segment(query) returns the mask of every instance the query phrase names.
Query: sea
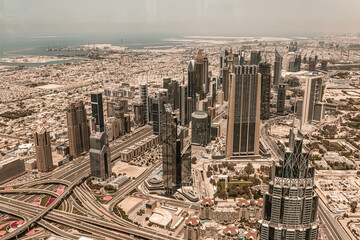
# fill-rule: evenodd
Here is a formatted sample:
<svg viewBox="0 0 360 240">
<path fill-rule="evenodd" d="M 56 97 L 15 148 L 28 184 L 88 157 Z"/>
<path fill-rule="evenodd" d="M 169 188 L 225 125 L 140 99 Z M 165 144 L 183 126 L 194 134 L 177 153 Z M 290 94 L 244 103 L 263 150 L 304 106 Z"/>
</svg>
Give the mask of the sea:
<svg viewBox="0 0 360 240">
<path fill-rule="evenodd" d="M 67 47 L 90 44 L 110 44 L 116 46 L 126 47 L 129 49 L 159 48 L 166 48 L 183 44 L 182 42 L 170 41 L 165 40 L 171 38 L 179 36 L 169 36 L 165 35 L 159 36 L 102 36 L 104 35 L 94 36 L 89 35 L 81 36 L 64 35 L 60 36 L 49 36 L 45 35 L 43 36 L 23 36 L 1 37 L 0 35 L 0 65 L 15 66 L 19 65 L 28 66 L 37 66 L 47 64 L 65 63 L 68 62 L 81 61 L 81 59 L 74 59 L 54 61 L 43 63 L 12 63 L 2 62 L 1 58 L 5 58 L 28 55 L 37 56 L 55 56 L 58 54 L 65 54 L 74 55 L 77 53 L 83 53 L 85 52 L 67 51 L 49 51 L 46 49 L 53 48 Z"/>
</svg>

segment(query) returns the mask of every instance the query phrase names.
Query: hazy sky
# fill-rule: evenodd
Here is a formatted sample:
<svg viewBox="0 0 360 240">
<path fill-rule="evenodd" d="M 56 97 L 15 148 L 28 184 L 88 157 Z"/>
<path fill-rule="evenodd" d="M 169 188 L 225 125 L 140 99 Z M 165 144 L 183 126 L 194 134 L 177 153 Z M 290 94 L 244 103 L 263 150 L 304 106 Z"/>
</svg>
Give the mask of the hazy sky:
<svg viewBox="0 0 360 240">
<path fill-rule="evenodd" d="M 360 32 L 360 0 L 0 0 L 0 35 L 5 36 L 20 35 L 29 36 L 75 34 L 121 34 L 154 35 L 158 34 L 169 35 L 217 35 L 240 36 L 296 36 L 305 35 L 309 36 L 332 33 Z"/>
</svg>

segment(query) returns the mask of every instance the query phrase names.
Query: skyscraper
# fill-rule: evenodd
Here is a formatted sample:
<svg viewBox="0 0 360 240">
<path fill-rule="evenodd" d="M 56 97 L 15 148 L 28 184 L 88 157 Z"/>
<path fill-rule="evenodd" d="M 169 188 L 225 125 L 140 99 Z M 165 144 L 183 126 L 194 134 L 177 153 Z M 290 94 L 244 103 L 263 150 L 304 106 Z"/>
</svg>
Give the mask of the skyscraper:
<svg viewBox="0 0 360 240">
<path fill-rule="evenodd" d="M 203 86 L 204 94 L 207 95 L 205 94 L 209 93 L 209 86 L 210 82 L 208 69 L 209 65 L 208 59 L 207 57 L 203 57 Z"/>
<path fill-rule="evenodd" d="M 192 124 L 192 128 L 191 135 L 192 143 L 200 145 L 205 146 L 211 141 L 211 136 L 210 132 L 211 128 L 211 117 L 208 111 L 197 111 L 192 113 L 191 117 L 192 121 L 191 126 Z"/>
<path fill-rule="evenodd" d="M 282 57 L 277 50 L 275 50 L 275 54 L 274 71 L 274 86 L 278 86 L 281 82 L 281 78 L 282 62 L 283 58 Z"/>
<path fill-rule="evenodd" d="M 260 63 L 261 59 L 261 51 L 251 51 L 250 60 L 250 64 L 253 65 L 258 65 Z"/>
<path fill-rule="evenodd" d="M 151 110 L 152 117 L 153 123 L 153 132 L 155 135 L 159 135 L 159 139 L 161 139 L 161 112 L 163 111 L 163 107 L 166 102 L 167 104 L 168 99 L 168 95 L 167 97 L 168 92 L 167 89 L 160 89 L 155 92 L 155 97 L 151 99 L 151 105 L 152 103 Z"/>
<path fill-rule="evenodd" d="M 305 85 L 305 89 L 303 101 L 298 101 L 298 107 L 300 104 L 300 108 L 297 109 L 298 113 L 301 109 L 301 114 L 297 113 L 301 118 L 301 122 L 303 123 L 307 123 L 313 121 L 321 121 L 324 115 L 323 110 L 324 112 L 324 108 L 320 108 L 316 107 L 322 105 L 321 102 L 323 97 L 324 89 L 323 83 L 321 77 L 311 77 L 307 79 L 306 80 Z M 321 112 L 316 112 L 316 109 L 321 110 Z"/>
<path fill-rule="evenodd" d="M 145 124 L 148 123 L 148 110 L 149 106 L 148 101 L 148 87 L 147 83 L 141 83 L 139 86 L 140 100 L 142 104 L 145 108 L 144 114 L 144 118 Z"/>
<path fill-rule="evenodd" d="M 196 81 L 195 64 L 195 60 L 191 60 L 189 63 L 188 68 L 188 96 L 194 98 L 195 98 L 196 90 L 195 91 L 196 85 L 195 87 Z"/>
<path fill-rule="evenodd" d="M 53 163 L 50 138 L 50 134 L 44 127 L 40 127 L 35 133 L 35 147 L 36 153 L 37 167 L 38 171 L 43 172 L 47 172 L 53 170 Z"/>
<path fill-rule="evenodd" d="M 236 66 L 234 76 L 232 80 L 228 114 L 226 148 L 226 156 L 255 155 L 259 155 L 260 114 L 260 106 L 261 100 L 260 96 L 261 92 L 261 74 L 258 74 L 258 67 L 254 65 L 248 65 L 244 66 Z"/>
<path fill-rule="evenodd" d="M 228 65 L 227 65 L 229 68 L 229 70 L 232 74 L 234 71 L 234 56 L 232 50 L 233 49 L 230 49 L 229 54 L 227 60 Z"/>
<path fill-rule="evenodd" d="M 230 78 L 229 67 L 224 67 L 222 70 L 223 80 L 222 84 L 222 88 L 224 95 L 224 101 L 228 101 L 229 100 L 230 84 Z"/>
<path fill-rule="evenodd" d="M 289 146 L 285 151 L 284 160 L 280 160 L 279 164 L 273 163 L 272 176 L 269 186 L 269 190 L 264 194 L 263 217 L 260 223 L 260 240 L 281 239 L 312 240 L 316 240 L 318 235 L 318 226 L 317 219 L 318 203 L 319 199 L 315 192 L 314 176 L 315 174 L 315 167 L 309 165 L 309 152 L 303 144 L 303 138 L 300 131 L 296 136 L 291 129 L 290 133 Z"/>
<path fill-rule="evenodd" d="M 259 72 L 261 75 L 261 101 L 260 114 L 260 118 L 263 120 L 268 120 L 270 116 L 270 100 L 271 94 L 270 96 L 271 86 L 271 65 L 267 63 L 260 63 L 259 66 Z"/>
<path fill-rule="evenodd" d="M 205 82 L 204 79 L 204 63 L 202 53 L 201 55 L 201 51 L 199 48 L 197 55 L 195 59 L 195 93 L 200 95 L 200 100 L 202 100 L 205 96 L 203 84 Z"/>
<path fill-rule="evenodd" d="M 96 118 L 95 119 L 95 122 L 97 130 L 98 131 L 103 132 L 104 130 L 104 122 L 103 109 L 102 94 L 100 93 L 92 93 L 91 95 L 91 99 L 92 117 Z"/>
<path fill-rule="evenodd" d="M 277 114 L 281 114 L 280 115 L 284 114 L 285 110 L 285 106 L 286 92 L 286 85 L 283 84 L 279 84 L 278 86 L 277 103 Z"/>
<path fill-rule="evenodd" d="M 189 121 L 189 110 L 188 91 L 188 86 L 183 83 L 180 86 L 180 122 L 182 126 L 188 125 Z"/>
<path fill-rule="evenodd" d="M 161 113 L 161 132 L 162 148 L 163 170 L 163 180 L 165 191 L 167 195 L 171 195 L 175 193 L 177 188 L 181 187 L 182 180 L 181 176 L 182 172 L 181 144 L 181 140 L 177 138 L 177 123 L 178 125 L 176 114 L 173 113 L 172 109 L 170 104 L 164 104 L 163 109 Z"/>
<path fill-rule="evenodd" d="M 90 160 L 91 174 L 92 178 L 101 181 L 103 181 L 110 177 L 111 173 L 111 154 L 110 149 L 108 143 L 108 138 L 105 132 L 97 132 L 93 134 L 92 134 L 90 138 L 90 152 L 89 150 Z"/>
<path fill-rule="evenodd" d="M 90 134 L 88 124 L 87 126 L 86 111 L 83 102 L 78 102 L 76 103 L 71 103 L 67 110 L 67 125 L 68 131 L 69 145 L 70 155 L 75 158 L 80 157 L 81 153 L 89 151 L 89 136 Z"/>
</svg>

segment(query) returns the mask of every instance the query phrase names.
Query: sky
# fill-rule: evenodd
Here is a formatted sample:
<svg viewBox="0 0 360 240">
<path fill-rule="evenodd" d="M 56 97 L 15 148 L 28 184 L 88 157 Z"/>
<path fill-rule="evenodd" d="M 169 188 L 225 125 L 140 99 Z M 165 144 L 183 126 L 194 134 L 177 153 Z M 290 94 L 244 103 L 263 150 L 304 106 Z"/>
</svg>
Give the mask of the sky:
<svg viewBox="0 0 360 240">
<path fill-rule="evenodd" d="M 189 35 L 234 36 L 280 36 L 284 37 L 299 36 L 316 36 L 326 34 L 360 33 L 360 0 L 207 0 L 0 0 L 0 37 L 23 36 L 38 36 L 83 34 L 102 35 L 145 35 L 149 36 L 162 35 L 184 36 Z"/>
</svg>

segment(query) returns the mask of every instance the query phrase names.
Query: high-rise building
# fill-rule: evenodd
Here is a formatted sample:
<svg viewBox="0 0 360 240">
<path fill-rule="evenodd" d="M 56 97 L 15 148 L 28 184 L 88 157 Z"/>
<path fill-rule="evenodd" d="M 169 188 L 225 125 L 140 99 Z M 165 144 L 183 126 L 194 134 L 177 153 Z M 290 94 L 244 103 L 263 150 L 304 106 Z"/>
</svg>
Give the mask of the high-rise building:
<svg viewBox="0 0 360 240">
<path fill-rule="evenodd" d="M 184 235 L 184 239 L 187 240 L 200 240 L 200 230 L 201 222 L 199 217 L 195 216 L 190 216 L 185 219 Z"/>
<path fill-rule="evenodd" d="M 134 121 L 137 126 L 144 126 L 146 122 L 145 121 L 146 111 L 146 107 L 142 104 L 144 103 L 133 104 L 134 117 Z"/>
<path fill-rule="evenodd" d="M 275 54 L 274 71 L 274 86 L 279 86 L 277 85 L 281 84 L 281 78 L 282 62 L 283 58 L 282 57 L 277 50 L 275 50 Z"/>
<path fill-rule="evenodd" d="M 261 101 L 260 114 L 260 118 L 263 120 L 268 120 L 270 116 L 270 100 L 271 94 L 270 96 L 271 88 L 271 65 L 267 63 L 260 63 L 259 66 L 259 72 L 261 75 Z"/>
<path fill-rule="evenodd" d="M 203 73 L 204 71 L 203 76 L 203 89 L 205 96 L 208 92 L 209 94 L 209 87 L 210 81 L 208 68 L 209 64 L 208 59 L 207 57 L 203 57 Z"/>
<path fill-rule="evenodd" d="M 261 100 L 260 96 L 261 92 L 261 74 L 258 73 L 258 67 L 254 65 L 247 65 L 243 66 L 236 66 L 234 77 L 232 80 L 228 114 L 226 148 L 226 156 L 255 155 L 259 155 L 260 114 L 260 106 Z"/>
<path fill-rule="evenodd" d="M 258 65 L 260 63 L 261 59 L 261 51 L 251 51 L 250 60 L 250 65 Z"/>
<path fill-rule="evenodd" d="M 282 84 L 279 84 L 278 86 L 277 103 L 277 114 L 283 115 L 285 111 L 285 107 L 286 91 L 286 85 Z"/>
<path fill-rule="evenodd" d="M 230 78 L 229 67 L 224 67 L 222 70 L 223 79 L 222 84 L 222 88 L 224 95 L 224 101 L 228 101 L 229 100 L 230 84 Z"/>
<path fill-rule="evenodd" d="M 188 91 L 188 86 L 183 83 L 180 86 L 180 123 L 183 127 L 184 126 L 188 125 L 189 121 L 189 110 Z"/>
<path fill-rule="evenodd" d="M 35 147 L 36 153 L 37 167 L 38 171 L 42 172 L 46 172 L 54 170 L 53 169 L 53 163 L 50 138 L 50 133 L 43 127 L 42 127 L 35 132 Z"/>
<path fill-rule="evenodd" d="M 204 64 L 203 57 L 201 53 L 201 51 L 199 48 L 198 53 L 195 59 L 195 93 L 200 95 L 200 100 L 202 100 L 205 96 L 203 84 L 205 82 L 204 79 Z"/>
<path fill-rule="evenodd" d="M 194 98 L 195 98 L 196 90 L 196 81 L 195 64 L 195 60 L 191 60 L 189 63 L 188 68 L 188 96 Z"/>
<path fill-rule="evenodd" d="M 211 103 L 211 107 L 214 107 L 216 105 L 216 101 L 217 87 L 217 83 L 216 78 L 212 78 L 214 79 L 210 82 L 210 85 L 209 94 L 212 100 Z"/>
<path fill-rule="evenodd" d="M 148 85 L 147 83 L 143 83 L 139 85 L 140 100 L 142 104 L 145 108 L 145 111 L 143 112 L 144 116 L 144 120 L 145 124 L 148 123 L 148 118 L 147 120 L 149 104 L 148 103 Z"/>
<path fill-rule="evenodd" d="M 174 194 L 179 187 L 181 187 L 182 179 L 182 171 L 181 144 L 181 140 L 177 138 L 177 123 L 178 125 L 176 114 L 173 112 L 170 104 L 164 104 L 163 109 L 161 113 L 161 132 L 162 148 L 163 170 L 163 181 L 165 189 L 166 194 L 170 195 Z"/>
<path fill-rule="evenodd" d="M 103 132 L 104 130 L 104 121 L 103 110 L 102 93 L 92 93 L 91 96 L 91 101 L 92 117 L 94 117 L 97 130 L 98 131 Z"/>
<path fill-rule="evenodd" d="M 294 60 L 289 62 L 289 72 L 299 72 L 301 69 L 301 55 L 296 55 L 294 59 Z"/>
<path fill-rule="evenodd" d="M 91 174 L 92 178 L 101 181 L 103 181 L 110 177 L 111 173 L 111 154 L 108 142 L 108 138 L 105 132 L 96 132 L 90 136 L 90 149 L 89 153 L 90 157 L 90 162 Z"/>
<path fill-rule="evenodd" d="M 234 56 L 232 50 L 233 49 L 230 49 L 229 54 L 227 59 L 228 65 L 227 65 L 229 68 L 229 70 L 232 74 L 234 71 Z"/>
<path fill-rule="evenodd" d="M 191 126 L 192 124 L 191 135 L 192 143 L 200 145 L 205 146 L 211 141 L 211 117 L 208 111 L 197 111 L 192 113 L 191 118 L 192 116 L 192 121 Z"/>
<path fill-rule="evenodd" d="M 182 186 L 189 186 L 191 185 L 193 181 L 192 180 L 191 161 L 191 143 L 190 141 L 185 144 L 184 142 L 181 152 L 181 159 L 182 164 L 181 168 L 182 172 L 181 174 L 182 178 Z"/>
<path fill-rule="evenodd" d="M 301 122 L 304 123 L 308 123 L 314 121 L 319 121 L 319 122 L 323 119 L 324 113 L 323 115 L 324 107 L 320 108 L 321 110 L 321 114 L 317 113 L 316 112 L 316 106 L 321 103 L 323 98 L 324 90 L 323 82 L 321 77 L 311 77 L 307 79 L 306 78 L 304 97 L 303 101 L 298 103 L 301 105 Z M 317 108 L 318 111 L 320 109 L 318 108 Z"/>
<path fill-rule="evenodd" d="M 68 131 L 69 145 L 70 155 L 76 158 L 80 156 L 83 152 L 89 151 L 89 145 L 90 147 L 89 138 L 90 134 L 88 124 L 87 126 L 86 111 L 83 102 L 78 102 L 76 103 L 71 103 L 67 110 L 67 125 Z"/>
<path fill-rule="evenodd" d="M 269 190 L 264 194 L 263 216 L 260 222 L 260 240 L 281 239 L 314 240 L 318 239 L 318 230 L 317 215 L 319 199 L 315 192 L 314 176 L 315 174 L 315 167 L 310 165 L 309 152 L 303 144 L 303 138 L 300 131 L 296 136 L 291 129 L 290 133 L 289 146 L 286 150 L 284 157 L 278 164 L 273 163 L 272 176 L 269 186 Z"/>
<path fill-rule="evenodd" d="M 152 107 L 151 105 L 151 110 L 153 125 L 153 134 L 158 135 L 159 137 L 160 140 L 161 138 L 161 113 L 163 110 L 164 104 L 167 103 L 168 99 L 168 95 L 167 97 L 168 92 L 167 89 L 160 89 L 155 92 L 155 97 L 151 99 Z"/>
</svg>

